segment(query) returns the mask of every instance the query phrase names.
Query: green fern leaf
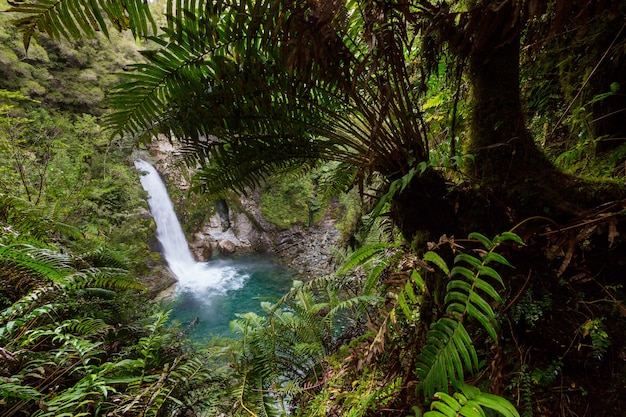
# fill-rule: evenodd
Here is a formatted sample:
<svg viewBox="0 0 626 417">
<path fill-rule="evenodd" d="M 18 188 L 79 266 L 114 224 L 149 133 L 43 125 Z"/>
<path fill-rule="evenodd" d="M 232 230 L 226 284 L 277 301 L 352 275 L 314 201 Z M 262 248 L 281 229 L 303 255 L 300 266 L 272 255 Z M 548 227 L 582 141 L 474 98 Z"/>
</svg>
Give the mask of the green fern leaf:
<svg viewBox="0 0 626 417">
<path fill-rule="evenodd" d="M 502 397 L 491 394 L 481 392 L 478 388 L 462 383 L 455 384 L 457 391 L 452 396 L 442 392 L 438 392 L 434 395 L 435 399 L 431 405 L 431 410 L 425 413 L 423 417 L 446 417 L 451 416 L 456 417 L 460 416 L 471 417 L 485 417 L 486 415 L 484 408 L 490 409 L 505 417 L 518 417 L 520 416 L 516 409 L 509 401 Z"/>
<path fill-rule="evenodd" d="M 366 262 L 375 257 L 381 257 L 389 250 L 395 248 L 395 245 L 388 243 L 378 243 L 364 246 L 359 248 L 351 254 L 336 273 L 338 275 L 342 275 L 355 268 L 366 263 Z"/>
<path fill-rule="evenodd" d="M 149 31 L 156 33 L 156 25 L 150 13 L 148 5 L 141 0 L 62 0 L 58 1 L 44 0 L 33 0 L 26 2 L 16 2 L 6 11 L 22 17 L 13 20 L 16 25 L 23 34 L 24 45 L 27 50 L 31 39 L 38 32 L 44 32 L 53 38 L 77 39 L 84 35 L 91 37 L 97 32 L 102 32 L 108 36 L 108 28 L 104 16 L 108 18 L 119 30 L 130 29 L 135 36 L 142 37 L 148 35 Z"/>
<path fill-rule="evenodd" d="M 26 385 L 22 385 L 17 383 L 0 380 L 0 398 L 15 398 L 21 400 L 27 401 L 31 400 L 35 400 L 41 397 L 42 395 L 39 391 L 31 387 Z"/>
<path fill-rule="evenodd" d="M 454 263 L 457 264 L 461 262 L 464 262 L 475 268 L 481 265 L 482 261 L 475 257 L 465 253 L 460 253 L 454 258 Z"/>
<path fill-rule="evenodd" d="M 506 241 L 512 241 L 520 245 L 523 245 L 524 243 L 520 236 L 512 232 L 504 232 L 500 234 L 496 236 L 495 236 L 493 240 L 494 244 L 499 244 Z"/>
<path fill-rule="evenodd" d="M 476 232 L 473 232 L 468 235 L 468 239 L 474 239 L 479 241 L 487 250 L 491 250 L 494 246 L 494 243 L 488 238 L 480 233 Z"/>
<path fill-rule="evenodd" d="M 455 398 L 446 393 L 442 392 L 438 392 L 435 394 L 435 398 L 444 402 L 447 406 L 451 408 L 455 414 L 453 415 L 457 416 L 459 411 L 461 408 L 462 404 L 460 404 L 458 400 Z"/>
<path fill-rule="evenodd" d="M 456 410 L 445 403 L 443 402 L 435 402 L 431 405 L 431 409 L 436 411 L 438 416 L 455 417 L 456 417 L 460 415 L 461 414 L 458 414 Z"/>
<path fill-rule="evenodd" d="M 446 275 L 449 275 L 450 273 L 449 269 L 445 261 L 437 253 L 432 251 L 429 251 L 424 254 L 423 259 L 424 261 L 431 262 L 438 266 Z"/>
<path fill-rule="evenodd" d="M 492 262 L 496 262 L 509 267 L 514 268 L 508 261 L 508 260 L 501 255 L 495 252 L 488 252 L 483 256 L 482 260 L 484 264 L 487 264 Z"/>
<path fill-rule="evenodd" d="M 463 381 L 466 370 L 472 372 L 478 368 L 478 358 L 470 337 L 462 323 L 452 319 L 444 317 L 432 325 L 426 337 L 427 341 L 426 347 L 418 356 L 417 372 L 421 380 L 417 389 L 422 391 L 427 396 L 432 396 L 435 390 L 445 388 L 450 381 Z"/>
<path fill-rule="evenodd" d="M 492 268 L 484 265 L 478 265 L 476 268 L 478 272 L 478 275 L 481 275 L 488 276 L 494 279 L 499 282 L 504 287 L 504 283 L 499 273 Z"/>
<path fill-rule="evenodd" d="M 460 275 L 466 278 L 469 282 L 473 281 L 475 274 L 469 269 L 463 266 L 454 266 L 450 274 L 453 277 L 459 275 Z"/>
</svg>

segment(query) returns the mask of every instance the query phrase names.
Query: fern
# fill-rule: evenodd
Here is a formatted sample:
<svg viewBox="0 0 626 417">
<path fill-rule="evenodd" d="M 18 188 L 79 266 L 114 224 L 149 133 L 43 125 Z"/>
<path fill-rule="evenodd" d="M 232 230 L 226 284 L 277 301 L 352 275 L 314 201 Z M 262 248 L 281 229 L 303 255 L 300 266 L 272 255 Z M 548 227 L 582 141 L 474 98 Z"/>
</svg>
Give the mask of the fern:
<svg viewBox="0 0 626 417">
<path fill-rule="evenodd" d="M 40 279 L 54 281 L 58 280 L 72 270 L 71 260 L 69 256 L 52 250 L 39 248 L 29 245 L 18 244 L 8 245 L 9 246 L 0 245 L 0 271 L 10 276 L 16 275 L 20 276 L 27 275 L 35 276 Z"/>
<path fill-rule="evenodd" d="M 39 399 L 42 395 L 39 391 L 31 387 L 23 385 L 8 381 L 0 380 L 0 397 L 5 399 L 9 398 L 13 398 L 26 401 Z"/>
<path fill-rule="evenodd" d="M 456 417 L 460 416 L 483 417 L 486 415 L 484 408 L 490 409 L 505 417 L 519 417 L 519 414 L 513 405 L 507 400 L 498 396 L 481 392 L 478 388 L 464 384 L 456 384 L 457 390 L 452 396 L 444 392 L 437 392 L 435 395 L 436 400 L 431 403 L 431 410 L 425 413 L 423 417 Z"/>
<path fill-rule="evenodd" d="M 23 15 L 13 21 L 23 34 L 24 45 L 27 50 L 31 39 L 38 32 L 45 32 L 52 38 L 58 39 L 62 38 L 70 40 L 77 39 L 84 35 L 93 37 L 97 31 L 101 31 L 108 36 L 108 24 L 112 24 L 118 29 L 132 29 L 134 36 L 144 36 L 151 32 L 156 32 L 156 25 L 150 13 L 148 4 L 140 0 L 62 0 L 58 1 L 44 0 L 37 0 L 28 2 L 14 1 L 8 1 L 12 7 L 7 12 Z"/>
<path fill-rule="evenodd" d="M 424 393 L 428 397 L 432 396 L 436 388 L 441 389 L 447 387 L 450 381 L 456 382 L 463 381 L 467 371 L 472 372 L 478 369 L 478 358 L 470 336 L 461 322 L 445 317 L 432 324 L 427 336 L 426 344 L 418 358 L 417 372 L 421 379 L 420 386 Z"/>
<path fill-rule="evenodd" d="M 10 234 L 0 236 L 0 243 L 9 244 L 13 240 L 18 240 L 22 243 L 26 243 L 25 235 L 33 238 L 36 244 L 40 245 L 42 240 L 53 234 L 57 234 L 78 239 L 82 236 L 79 229 L 51 218 L 47 215 L 41 207 L 34 206 L 31 202 L 20 198 L 2 193 L 0 193 L 0 222 L 4 222 L 10 224 L 14 233 L 12 239 Z"/>
<path fill-rule="evenodd" d="M 467 253 L 459 253 L 454 260 L 455 265 L 450 271 L 442 259 L 434 252 L 427 253 L 425 259 L 439 266 L 441 270 L 449 274 L 451 279 L 447 285 L 444 299 L 446 316 L 433 323 L 426 336 L 426 345 L 418 356 L 417 372 L 421 379 L 418 389 L 423 391 L 429 398 L 437 390 L 445 389 L 450 383 L 457 384 L 464 380 L 466 372 L 474 372 L 478 370 L 478 359 L 471 339 L 465 327 L 468 318 L 478 321 L 497 344 L 496 315 L 489 302 L 501 303 L 503 299 L 490 281 L 505 287 L 500 274 L 488 264 L 495 263 L 511 266 L 503 256 L 495 252 L 502 242 L 511 241 L 521 244 L 521 239 L 515 234 L 508 232 L 497 236 L 492 240 L 478 233 L 468 235 L 487 249 L 479 251 L 481 257 L 476 257 Z"/>
<path fill-rule="evenodd" d="M 338 275 L 344 275 L 346 272 L 364 264 L 374 258 L 378 260 L 383 257 L 386 251 L 396 248 L 396 245 L 388 243 L 378 243 L 360 247 L 349 256 L 343 263 L 336 273 Z"/>
</svg>

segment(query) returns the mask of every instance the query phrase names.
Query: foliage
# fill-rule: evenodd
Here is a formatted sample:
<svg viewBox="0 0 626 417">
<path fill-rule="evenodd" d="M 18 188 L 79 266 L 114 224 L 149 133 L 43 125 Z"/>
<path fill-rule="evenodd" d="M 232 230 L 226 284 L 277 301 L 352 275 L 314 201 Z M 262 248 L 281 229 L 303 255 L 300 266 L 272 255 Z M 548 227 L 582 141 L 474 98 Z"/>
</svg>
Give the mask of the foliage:
<svg viewBox="0 0 626 417">
<path fill-rule="evenodd" d="M 494 410 L 499 414 L 506 417 L 519 417 L 519 413 L 515 409 L 508 401 L 500 397 L 487 393 L 483 393 L 477 388 L 464 384 L 460 384 L 458 390 L 452 396 L 443 392 L 439 392 L 435 394 L 436 401 L 431 404 L 431 410 L 424 414 L 424 417 L 440 417 L 444 416 L 448 417 L 465 416 L 479 416 L 484 417 L 486 414 L 482 408 L 488 408 Z"/>
<path fill-rule="evenodd" d="M 432 395 L 436 389 L 444 389 L 448 384 L 462 382 L 466 371 L 472 372 L 478 369 L 478 360 L 473 343 L 465 327 L 468 317 L 478 321 L 497 344 L 496 316 L 489 302 L 501 303 L 502 299 L 498 292 L 489 281 L 505 286 L 499 273 L 488 264 L 500 264 L 511 266 L 505 258 L 494 251 L 502 243 L 509 240 L 522 244 L 521 238 L 512 233 L 504 233 L 491 240 L 478 233 L 472 233 L 469 237 L 477 240 L 484 246 L 484 250 L 478 251 L 479 257 L 463 253 L 458 254 L 454 261 L 455 265 L 450 271 L 441 258 L 430 252 L 425 255 L 452 278 L 447 285 L 444 299 L 446 316 L 431 324 L 426 339 L 426 344 L 418 358 L 417 372 L 421 380 L 418 388 L 428 396 Z"/>
<path fill-rule="evenodd" d="M 212 4 L 181 2 L 168 2 L 168 21 L 161 36 L 149 38 L 157 49 L 144 51 L 147 64 L 136 64 L 123 76 L 128 80 L 116 89 L 110 99 L 118 109 L 108 117 L 108 126 L 119 132 L 138 134 L 160 130 L 174 133 L 186 146 L 194 163 L 206 164 L 205 157 L 210 155 L 213 165 L 205 166 L 199 177 L 204 186 L 216 189 L 227 183 L 242 189 L 287 166 L 298 166 L 320 157 L 350 163 L 359 168 L 358 180 L 365 180 L 372 171 L 382 171 L 384 175 L 394 175 L 426 157 L 414 94 L 405 67 L 405 55 L 412 52 L 413 34 L 407 31 L 400 11 L 392 10 L 392 15 L 383 22 L 377 21 L 376 4 L 352 2 L 337 10 L 320 3 L 316 12 L 323 16 L 320 29 L 308 21 L 309 11 L 295 3 L 234 1 Z M 78 29 L 90 34 L 90 21 L 76 19 L 71 12 L 80 2 L 68 1 L 69 15 L 62 16 Z M 370 33 L 381 40 L 380 45 L 351 35 L 359 32 Z M 298 44 L 289 45 L 292 31 L 305 31 Z M 328 39 L 334 29 L 340 29 L 341 37 Z M 95 14 L 99 4 L 84 5 Z M 310 46 L 319 56 L 306 56 Z M 49 27 L 59 26 L 60 22 L 46 22 Z M 361 69 L 375 63 L 367 73 Z M 137 26 L 138 22 L 131 19 L 128 25 Z M 339 56 L 342 63 L 332 62 Z"/>
<path fill-rule="evenodd" d="M 101 31 L 108 36 L 109 24 L 113 24 L 118 30 L 130 28 L 135 36 L 143 36 L 156 31 L 156 27 L 147 4 L 141 1 L 121 2 L 101 1 L 92 3 L 90 7 L 86 7 L 78 1 L 69 1 L 54 3 L 41 1 L 34 3 L 14 3 L 8 11 L 22 16 L 14 22 L 23 34 L 24 45 L 27 50 L 31 39 L 38 32 L 43 32 L 56 39 L 80 39 L 85 31 L 87 35 L 95 36 L 96 32 Z"/>
<path fill-rule="evenodd" d="M 139 57 L 134 39 L 116 32 L 110 33 L 110 40 L 101 34 L 89 39 L 82 39 L 78 41 L 57 43 L 44 34 L 40 34 L 38 42 L 31 45 L 27 52 L 24 48 L 22 38 L 9 23 L 11 15 L 3 12 L 0 16 L 0 57 L 4 57 L 0 69 L 0 88 L 12 91 L 18 91 L 32 99 L 38 100 L 41 106 L 49 110 L 54 109 L 96 115 L 101 115 L 104 111 L 103 101 L 106 90 L 118 83 L 120 79 L 113 73 L 121 71 L 124 66 L 136 61 Z M 4 0 L 0 4 L 6 5 Z"/>
<path fill-rule="evenodd" d="M 467 373 L 482 370 L 483 362 L 478 356 L 485 354 L 473 343 L 482 329 L 491 335 L 500 333 L 496 328 L 497 314 L 487 303 L 503 303 L 502 289 L 496 290 L 494 284 L 503 287 L 503 281 L 496 269 L 499 265 L 510 266 L 507 260 L 496 251 L 505 242 L 522 243 L 517 235 L 507 232 L 490 239 L 478 233 L 471 234 L 469 242 L 479 245 L 474 250 L 465 250 L 452 240 L 441 242 L 438 251 L 431 250 L 418 258 L 394 245 L 381 243 L 363 246 L 355 251 L 336 273 L 362 294 L 382 294 L 385 298 L 384 307 L 376 314 L 366 313 L 368 333 L 363 328 L 355 333 L 359 336 L 328 359 L 331 367 L 316 379 L 324 383 L 315 396 L 304 401 L 301 415 L 373 415 L 384 409 L 416 409 L 416 415 L 420 415 L 420 405 L 425 398 L 427 402 L 437 390 L 447 390 L 450 384 L 460 388 L 454 396 L 444 393 L 435 394 L 435 398 L 451 399 L 464 414 L 483 407 L 496 409 L 506 415 L 518 415 L 510 403 L 502 397 L 485 393 L 464 383 Z M 457 252 L 451 268 L 439 253 L 448 245 Z M 437 297 L 433 276 L 444 281 L 445 292 Z M 434 401 L 430 415 L 445 411 L 446 402 Z M 442 299 L 441 307 L 432 304 L 433 297 Z M 429 329 L 425 337 L 419 335 L 425 327 Z M 406 387 L 417 387 L 412 392 Z"/>
<path fill-rule="evenodd" d="M 102 252 L 79 257 L 46 249 L 14 244 L 10 246 L 0 245 L 0 274 L 8 280 L 3 290 L 12 300 L 0 310 L 0 375 L 0 402 L 4 416 L 27 414 L 35 416 L 86 415 L 170 415 L 190 407 L 212 409 L 215 397 L 201 395 L 207 384 L 220 381 L 219 370 L 208 368 L 202 352 L 191 356 L 176 331 L 166 328 L 169 314 L 160 311 L 144 318 L 138 307 L 142 301 L 126 291 L 143 288 L 126 271 L 118 268 L 120 262 Z M 88 265 L 87 259 L 96 259 L 99 266 Z"/>
<path fill-rule="evenodd" d="M 527 94 L 537 129 L 548 131 L 547 142 L 562 137 L 553 133 L 565 123 L 575 138 L 558 152 L 558 162 L 570 168 L 599 149 L 603 137 L 592 124 L 621 112 L 617 94 L 603 95 L 621 73 L 623 2 L 590 2 L 550 1 L 418 1 L 407 4 L 372 2 L 181 1 L 167 2 L 162 34 L 150 38 L 143 63 L 132 65 L 109 101 L 117 109 L 107 117 L 107 127 L 119 134 L 146 138 L 158 131 L 176 135 L 183 143 L 191 166 L 201 165 L 199 190 L 233 186 L 243 191 L 293 167 L 312 166 L 319 160 L 334 160 L 342 169 L 332 181 L 341 188 L 351 184 L 376 187 L 373 221 L 381 221 L 377 214 L 389 213 L 397 219 L 437 217 L 439 207 L 451 208 L 441 233 L 473 230 L 473 222 L 458 229 L 451 223 L 471 205 L 480 230 L 502 230 L 501 224 L 514 223 L 529 212 L 560 210 L 568 221 L 585 211 L 558 180 L 555 170 L 546 170 L 524 123 L 523 101 L 518 98 L 520 39 L 528 62 L 540 61 L 539 77 L 552 76 L 542 87 L 561 82 L 560 90 Z M 244 315 L 233 325 L 244 337 L 217 355 L 233 373 L 216 377 L 218 386 L 229 378 L 235 387 L 217 402 L 228 401 L 237 414 L 273 414 L 300 400 L 314 414 L 363 415 L 413 408 L 418 415 L 432 393 L 456 384 L 456 394 L 438 394 L 429 415 L 484 415 L 483 407 L 516 416 L 509 403 L 462 384 L 470 372 L 480 385 L 484 363 L 491 361 L 492 371 L 504 371 L 499 342 L 506 341 L 522 357 L 525 346 L 517 337 L 529 337 L 548 318 L 546 308 L 559 302 L 557 289 L 541 300 L 523 286 L 512 302 L 513 325 L 529 324 L 529 334 L 503 335 L 498 307 L 504 303 L 504 281 L 497 270 L 509 262 L 495 251 L 505 239 L 520 243 L 516 235 L 504 234 L 492 240 L 479 233 L 471 235 L 473 252 L 446 237 L 433 247 L 446 246 L 456 257 L 432 250 L 421 256 L 422 236 L 411 230 L 413 253 L 400 254 L 396 246 L 362 247 L 348 261 L 357 272 L 340 271 L 344 286 L 296 287 L 276 308 L 268 305 L 268 317 Z M 158 314 L 131 351 L 130 395 L 120 399 L 128 412 L 159 411 L 172 405 L 165 383 L 179 363 L 158 360 L 167 356 L 159 346 L 173 343 L 156 331 L 164 316 Z M 104 13 L 111 3 L 61 0 L 62 13 L 41 25 L 54 36 L 74 37 L 82 31 L 92 35 L 105 18 L 129 17 L 116 23 L 148 33 L 147 7 Z M 84 192 L 88 207 L 79 217 L 90 217 L 83 232 L 95 240 L 106 240 L 125 219 L 114 212 L 127 200 L 123 170 L 109 170 L 104 162 L 102 182 Z M 46 135 L 23 136 L 5 153 L 22 164 L 48 162 L 55 140 L 44 116 L 28 111 L 24 120 L 14 119 L 4 127 L 18 134 L 30 124 Z M 609 327 L 621 328 L 588 302 L 588 312 L 569 334 L 598 363 L 615 344 Z M 545 358 L 545 365 L 519 369 L 525 412 L 533 410 L 529 384 L 550 387 L 565 368 L 565 357 Z M 88 365 L 80 361 L 101 348 L 95 335 L 82 344 L 71 330 L 97 331 L 99 322 L 76 322 L 61 319 L 59 332 L 81 371 Z M 0 61 L 10 63 L 11 73 L 25 75 L 21 93 L 40 98 L 46 96 L 46 72 L 19 60 L 15 48 L 1 52 Z M 442 193 L 436 193 L 421 181 L 439 167 L 467 167 L 470 161 L 476 178 L 493 180 L 463 184 L 452 194 L 442 179 Z M 45 201 L 47 164 L 36 164 L 31 177 L 15 175 L 11 180 L 31 202 Z M 561 33 L 577 44 L 605 54 L 579 52 L 555 62 L 545 60 L 548 40 L 562 41 Z M 335 357 L 327 358 L 334 348 L 335 313 L 346 310 L 354 317 L 345 338 L 357 337 Z M 566 287 L 574 278 L 560 276 L 575 255 L 576 241 L 570 246 L 558 273 L 542 263 L 544 280 L 551 282 L 555 274 Z M 611 32 L 609 41 L 585 43 L 608 18 L 618 21 L 619 32 Z M 616 67 L 588 94 L 579 94 L 598 68 L 610 60 Z M 9 382 L 14 398 L 40 400 L 46 392 Z M 86 381 L 68 394 L 88 408 L 95 395 Z M 37 0 L 22 23 L 28 38 L 38 16 L 48 12 Z M 76 102 L 90 105 L 99 100 L 98 91 L 86 88 L 76 93 Z M 456 139 L 472 139 L 476 158 L 460 156 Z M 611 246 L 619 234 L 614 215 L 608 220 L 591 219 L 609 228 Z M 571 71 L 584 78 L 583 88 L 562 75 L 579 63 L 588 70 Z M 532 237 L 542 240 L 577 228 L 570 225 Z M 431 200 L 444 200 L 444 205 L 422 212 L 413 208 Z M 44 63 L 51 58 L 46 51 L 33 48 L 33 60 Z M 69 71 L 70 77 L 91 81 L 98 73 Z M 41 340 L 55 340 L 49 328 L 41 328 Z M 387 209 L 402 200 L 409 203 L 396 213 Z M 451 85 L 432 83 L 446 72 Z M 121 242 L 137 229 L 130 227 L 118 235 Z M 607 303 L 617 312 L 624 306 L 614 298 Z M 15 6 L 14 12 L 29 11 L 26 3 Z M 122 390 L 126 380 L 115 380 L 114 389 Z M 486 338 L 494 353 L 476 342 Z M 458 122 L 471 128 L 457 135 Z M 509 192 L 517 184 L 522 195 Z M 464 97 L 468 82 L 473 94 Z M 38 277 L 23 281 L 32 286 Z M 586 265 L 579 274 L 587 279 Z M 491 206 L 482 206 L 484 195 Z"/>
<path fill-rule="evenodd" d="M 593 349 L 592 357 L 598 360 L 601 360 L 603 355 L 611 344 L 611 341 L 604 327 L 603 322 L 604 318 L 595 318 L 594 320 L 590 319 L 581 325 L 581 332 L 583 337 L 590 337 Z"/>
<path fill-rule="evenodd" d="M 235 409 L 258 415 L 282 415 L 293 406 L 293 399 L 307 397 L 307 386 L 312 378 L 316 378 L 324 373 L 326 359 L 337 348 L 336 337 L 342 334 L 342 327 L 359 320 L 367 309 L 373 307 L 381 299 L 375 296 L 357 295 L 351 296 L 342 283 L 328 278 L 319 278 L 307 283 L 295 281 L 291 290 L 277 304 L 263 303 L 266 317 L 250 313 L 243 314 L 231 323 L 231 330 L 241 338 L 231 346 L 232 358 L 229 365 L 234 369 L 236 377 L 229 394 L 235 399 Z"/>
</svg>

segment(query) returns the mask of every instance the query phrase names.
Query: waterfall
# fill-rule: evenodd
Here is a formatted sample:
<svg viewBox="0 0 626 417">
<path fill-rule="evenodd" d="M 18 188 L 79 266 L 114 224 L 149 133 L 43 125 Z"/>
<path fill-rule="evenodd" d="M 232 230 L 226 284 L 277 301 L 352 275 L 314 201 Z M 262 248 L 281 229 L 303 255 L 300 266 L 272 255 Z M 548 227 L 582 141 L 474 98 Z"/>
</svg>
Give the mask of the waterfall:
<svg viewBox="0 0 626 417">
<path fill-rule="evenodd" d="M 239 274 L 235 268 L 227 266 L 223 262 L 215 261 L 208 263 L 195 261 L 192 255 L 164 183 L 155 168 L 148 162 L 141 160 L 135 160 L 135 166 L 140 174 L 140 180 L 143 188 L 149 194 L 148 203 L 152 215 L 157 226 L 156 235 L 162 247 L 164 257 L 170 269 L 178 280 L 178 292 L 186 290 L 200 294 L 220 292 L 240 288 L 249 277 L 245 274 Z"/>
</svg>

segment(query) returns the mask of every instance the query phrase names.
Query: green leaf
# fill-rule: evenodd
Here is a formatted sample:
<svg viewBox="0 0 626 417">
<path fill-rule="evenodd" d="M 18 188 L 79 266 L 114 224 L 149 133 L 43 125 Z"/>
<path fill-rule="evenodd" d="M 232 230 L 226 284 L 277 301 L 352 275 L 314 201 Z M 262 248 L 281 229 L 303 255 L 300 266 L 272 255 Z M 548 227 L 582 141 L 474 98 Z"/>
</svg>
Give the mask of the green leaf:
<svg viewBox="0 0 626 417">
<path fill-rule="evenodd" d="M 108 32 L 107 23 L 104 19 L 104 14 L 120 30 L 130 29 L 136 37 L 146 36 L 151 32 L 156 33 L 156 25 L 152 17 L 147 3 L 142 0 L 61 0 L 57 1 L 41 0 L 32 0 L 27 2 L 13 2 L 7 12 L 19 17 L 14 18 L 14 23 L 23 34 L 23 42 L 27 50 L 32 37 L 38 32 L 44 32 L 54 38 L 77 39 L 82 36 L 93 37 L 99 30 L 107 36 Z"/>
<path fill-rule="evenodd" d="M 435 395 L 435 400 L 431 405 L 431 410 L 425 413 L 423 417 L 446 417 L 451 415 L 456 417 L 460 416 L 469 417 L 486 417 L 485 408 L 491 409 L 505 417 L 520 417 L 518 412 L 510 402 L 504 398 L 492 394 L 482 393 L 478 388 L 459 382 L 461 383 L 454 384 L 456 391 L 452 396 L 438 391 Z M 459 391 L 462 391 L 462 395 Z"/>
<path fill-rule="evenodd" d="M 474 239 L 479 241 L 487 250 L 491 250 L 494 246 L 494 243 L 488 238 L 482 234 L 481 234 L 477 232 L 473 232 L 468 235 L 469 240 L 470 239 Z"/>
<path fill-rule="evenodd" d="M 492 409 L 506 417 L 519 417 L 519 414 L 513 405 L 509 401 L 502 397 L 487 393 L 481 393 L 474 399 L 481 405 L 488 408 Z"/>
<path fill-rule="evenodd" d="M 501 277 L 497 271 L 490 267 L 482 265 L 478 265 L 477 268 L 479 275 L 485 275 L 490 277 L 494 279 L 504 286 L 504 284 Z"/>
<path fill-rule="evenodd" d="M 495 252 L 487 252 L 483 257 L 483 263 L 486 264 L 493 262 L 495 262 L 514 268 L 503 256 Z"/>
<path fill-rule="evenodd" d="M 477 267 L 481 265 L 482 261 L 479 259 L 475 257 L 465 253 L 460 253 L 455 257 L 454 262 L 456 264 L 460 262 L 465 262 L 472 266 L 473 267 Z"/>
<path fill-rule="evenodd" d="M 478 366 L 478 359 L 470 337 L 462 323 L 452 319 L 444 317 L 433 324 L 426 336 L 427 342 L 422 352 L 418 356 L 417 372 L 421 381 L 416 390 L 422 390 L 426 396 L 432 396 L 436 389 L 445 388 L 450 382 L 463 381 L 465 371 L 473 372 Z"/>
<path fill-rule="evenodd" d="M 473 285 L 480 290 L 483 291 L 492 298 L 495 302 L 501 303 L 502 299 L 500 295 L 491 284 L 479 278 L 474 278 Z"/>
<path fill-rule="evenodd" d="M 12 382 L 8 382 L 0 380 L 0 397 L 9 398 L 16 398 L 20 400 L 31 400 L 39 398 L 42 394 L 37 390 L 29 386 L 16 383 Z"/>
<path fill-rule="evenodd" d="M 474 400 L 469 400 L 463 407 L 458 414 L 465 417 L 486 417 L 484 412 L 479 403 Z"/>
<path fill-rule="evenodd" d="M 441 402 L 434 402 L 431 407 L 431 409 L 438 412 L 439 414 L 437 415 L 443 415 L 447 417 L 454 417 L 458 416 L 456 410 L 452 408 L 445 403 Z"/>
<path fill-rule="evenodd" d="M 411 281 L 413 281 L 420 291 L 423 292 L 425 288 L 425 283 L 422 277 L 418 271 L 414 269 L 411 273 Z"/>
<path fill-rule="evenodd" d="M 518 244 L 523 245 L 524 243 L 520 236 L 512 232 L 504 232 L 500 234 L 496 236 L 495 236 L 493 240 L 495 244 L 499 244 L 506 241 L 512 241 Z"/>
<path fill-rule="evenodd" d="M 451 275 L 448 267 L 445 261 L 437 253 L 432 251 L 429 251 L 424 254 L 423 260 L 425 261 L 434 263 L 437 266 L 447 275 Z"/>
<path fill-rule="evenodd" d="M 462 266 L 454 266 L 450 274 L 451 277 L 456 277 L 454 276 L 460 275 L 466 278 L 470 282 L 474 280 L 475 275 L 476 274 L 467 268 Z"/>
</svg>

